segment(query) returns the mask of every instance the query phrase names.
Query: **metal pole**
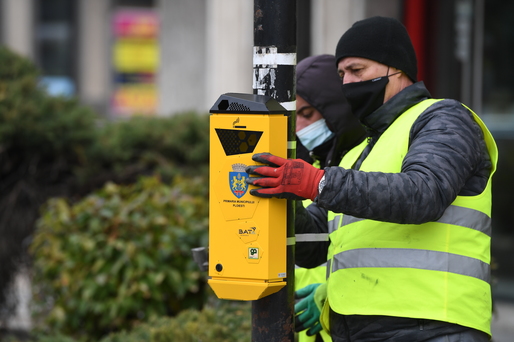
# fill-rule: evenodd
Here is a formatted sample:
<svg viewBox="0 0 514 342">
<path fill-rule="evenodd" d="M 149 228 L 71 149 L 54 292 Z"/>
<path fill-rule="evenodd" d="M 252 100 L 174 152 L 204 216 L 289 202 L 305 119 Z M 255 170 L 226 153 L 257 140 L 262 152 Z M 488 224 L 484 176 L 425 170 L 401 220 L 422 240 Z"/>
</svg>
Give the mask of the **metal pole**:
<svg viewBox="0 0 514 342">
<path fill-rule="evenodd" d="M 254 94 L 272 96 L 288 111 L 288 158 L 296 158 L 295 132 L 296 68 L 296 0 L 254 0 L 254 13 L 253 90 Z M 295 250 L 294 225 L 294 201 L 287 201 L 287 285 L 276 293 L 252 302 L 252 342 L 294 341 L 294 270 L 295 266 L 294 255 Z"/>
</svg>

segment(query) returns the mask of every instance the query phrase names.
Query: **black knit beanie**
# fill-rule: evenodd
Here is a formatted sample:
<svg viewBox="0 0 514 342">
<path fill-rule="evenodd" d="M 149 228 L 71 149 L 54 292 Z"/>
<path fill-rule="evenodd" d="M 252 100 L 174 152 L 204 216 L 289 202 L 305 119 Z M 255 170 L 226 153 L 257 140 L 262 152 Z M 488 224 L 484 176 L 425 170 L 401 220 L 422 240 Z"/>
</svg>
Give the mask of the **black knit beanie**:
<svg viewBox="0 0 514 342">
<path fill-rule="evenodd" d="M 338 43 L 335 54 L 336 58 L 336 65 L 342 58 L 349 57 L 361 57 L 376 61 L 382 64 L 396 68 L 404 72 L 412 81 L 416 82 L 417 78 L 417 61 L 415 52 L 410 38 L 404 25 L 396 19 L 392 18 L 376 16 L 355 22 L 352 27 L 343 34 Z"/>
</svg>

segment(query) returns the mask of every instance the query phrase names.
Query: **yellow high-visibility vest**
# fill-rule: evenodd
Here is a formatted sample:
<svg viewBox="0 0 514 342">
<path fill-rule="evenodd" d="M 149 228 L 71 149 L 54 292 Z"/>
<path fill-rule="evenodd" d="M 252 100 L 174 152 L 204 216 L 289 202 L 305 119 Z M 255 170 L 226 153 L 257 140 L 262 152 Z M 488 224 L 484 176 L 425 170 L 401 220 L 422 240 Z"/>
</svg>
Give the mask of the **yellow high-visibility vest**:
<svg viewBox="0 0 514 342">
<path fill-rule="evenodd" d="M 481 194 L 474 196 L 458 196 L 438 221 L 421 224 L 400 224 L 364 219 L 329 212 L 328 219 L 337 221 L 337 227 L 330 235 L 333 255 L 328 264 L 328 302 L 332 310 L 342 315 L 382 315 L 436 320 L 458 324 L 479 330 L 491 335 L 490 325 L 492 313 L 490 275 L 491 206 L 491 178 L 496 168 L 498 153 L 493 137 L 478 116 L 470 110 L 483 132 L 492 163 L 492 169 L 485 189 Z M 412 107 L 395 120 L 379 139 L 360 167 L 360 171 L 392 173 L 400 173 L 402 162 L 408 150 L 410 130 L 414 122 L 425 109 L 439 100 L 430 99 L 423 101 Z M 359 157 L 348 153 L 340 164 L 352 166 Z M 325 309 L 322 318 L 323 325 L 328 327 L 327 317 Z"/>
</svg>

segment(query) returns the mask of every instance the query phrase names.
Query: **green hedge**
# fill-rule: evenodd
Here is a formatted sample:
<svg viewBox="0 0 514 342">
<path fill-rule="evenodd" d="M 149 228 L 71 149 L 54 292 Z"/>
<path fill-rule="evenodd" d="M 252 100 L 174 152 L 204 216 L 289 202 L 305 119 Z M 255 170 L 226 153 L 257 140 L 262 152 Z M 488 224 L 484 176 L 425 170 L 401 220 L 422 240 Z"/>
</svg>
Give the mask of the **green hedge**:
<svg viewBox="0 0 514 342">
<path fill-rule="evenodd" d="M 251 304 L 248 302 L 226 301 L 218 301 L 213 305 L 205 307 L 202 311 L 194 310 L 186 310 L 182 312 L 174 318 L 162 317 L 141 325 L 130 331 L 112 334 L 101 340 L 101 342 L 137 342 L 141 341 L 156 342 L 196 342 L 200 341 L 219 342 L 230 342 L 251 341 Z"/>
<path fill-rule="evenodd" d="M 0 62 L 3 62 L 0 66 L 0 80 L 8 82 L 16 81 L 22 79 L 26 77 L 33 78 L 39 76 L 39 71 L 35 65 L 30 60 L 18 55 L 6 47 L 0 44 Z"/>
<path fill-rule="evenodd" d="M 8 318 L 12 307 L 6 307 L 6 292 L 21 261 L 25 258 L 24 242 L 31 233 L 38 214 L 38 207 L 48 198 L 57 194 L 66 195 L 72 191 L 73 185 L 70 179 L 75 167 L 84 165 L 86 149 L 95 141 L 97 115 L 90 110 L 78 104 L 76 100 L 49 97 L 44 90 L 37 86 L 38 71 L 32 62 L 10 51 L 4 47 L 0 47 L 0 218 L 0 308 L 0 326 L 3 319 Z"/>
<path fill-rule="evenodd" d="M 77 170 L 77 174 L 82 183 L 102 184 L 106 181 L 113 180 L 118 182 L 129 183 L 134 181 L 134 176 L 151 173 L 158 173 L 164 179 L 170 179 L 177 175 L 184 174 L 207 175 L 208 169 L 209 147 L 209 124 L 208 115 L 191 112 L 187 112 L 168 117 L 142 117 L 136 116 L 129 119 L 105 124 L 98 128 L 97 139 L 88 150 L 88 161 L 86 166 Z"/>
<path fill-rule="evenodd" d="M 44 158 L 49 158 L 55 162 L 59 159 L 69 159 L 76 163 L 84 162 L 84 148 L 93 143 L 96 137 L 96 122 L 98 115 L 86 107 L 82 106 L 74 99 L 48 96 L 45 90 L 38 86 L 38 72 L 36 68 L 29 60 L 15 54 L 4 47 L 0 47 L 0 144 L 2 148 L 1 159 L 15 165 L 2 165 L 2 173 L 7 172 L 18 163 L 28 160 L 34 163 L 38 163 Z"/>
<path fill-rule="evenodd" d="M 30 263 L 25 243 L 33 233 L 39 214 L 39 209 L 49 198 L 64 197 L 75 201 L 102 187 L 109 181 L 119 184 L 132 184 L 142 175 L 159 175 L 167 182 L 181 175 L 195 175 L 206 176 L 208 161 L 208 114 L 181 113 L 168 117 L 136 117 L 126 120 L 110 121 L 82 104 L 76 99 L 49 96 L 44 89 L 38 87 L 39 69 L 30 61 L 0 45 L 0 218 L 0 326 L 10 317 L 13 307 L 7 307 L 6 292 L 20 263 Z"/>
<path fill-rule="evenodd" d="M 205 300 L 205 277 L 193 261 L 190 248 L 207 245 L 208 204 L 207 183 L 204 178 L 175 178 L 173 184 L 167 186 L 156 177 L 146 177 L 133 185 L 121 186 L 111 183 L 72 206 L 65 199 L 51 199 L 44 208 L 31 247 L 34 257 L 34 277 L 36 310 L 50 329 L 59 331 L 68 335 L 98 338 L 109 332 L 129 328 L 144 321 L 164 315 L 174 315 L 187 308 L 201 309 Z"/>
<path fill-rule="evenodd" d="M 174 317 L 159 317 L 138 325 L 131 329 L 109 334 L 103 338 L 95 340 L 95 342 L 193 342 L 205 341 L 210 342 L 233 342 L 250 341 L 252 325 L 251 321 L 251 303 L 239 301 L 224 301 L 212 298 L 203 310 L 186 309 Z M 56 332 L 45 332 L 38 330 L 34 330 L 29 337 L 20 338 L 14 336 L 6 337 L 1 341 L 10 342 L 21 342 L 25 341 L 38 342 L 81 342 L 87 340 L 83 338 L 76 338 Z"/>
</svg>

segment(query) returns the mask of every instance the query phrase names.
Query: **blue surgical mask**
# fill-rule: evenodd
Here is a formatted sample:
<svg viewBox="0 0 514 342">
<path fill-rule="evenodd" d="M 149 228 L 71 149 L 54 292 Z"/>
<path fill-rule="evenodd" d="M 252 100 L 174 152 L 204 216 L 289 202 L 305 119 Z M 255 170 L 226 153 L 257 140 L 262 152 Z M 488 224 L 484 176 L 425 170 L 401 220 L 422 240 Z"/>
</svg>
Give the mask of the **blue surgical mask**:
<svg viewBox="0 0 514 342">
<path fill-rule="evenodd" d="M 330 130 L 326 124 L 325 119 L 320 119 L 311 124 L 297 132 L 296 134 L 301 143 L 305 146 L 307 150 L 312 151 L 316 147 L 322 144 L 334 136 L 334 133 Z"/>
</svg>

